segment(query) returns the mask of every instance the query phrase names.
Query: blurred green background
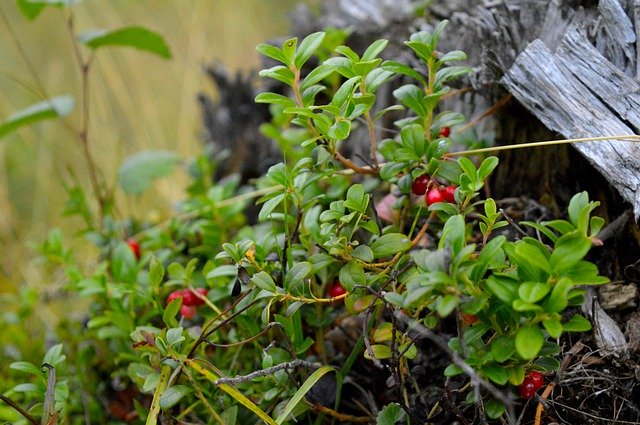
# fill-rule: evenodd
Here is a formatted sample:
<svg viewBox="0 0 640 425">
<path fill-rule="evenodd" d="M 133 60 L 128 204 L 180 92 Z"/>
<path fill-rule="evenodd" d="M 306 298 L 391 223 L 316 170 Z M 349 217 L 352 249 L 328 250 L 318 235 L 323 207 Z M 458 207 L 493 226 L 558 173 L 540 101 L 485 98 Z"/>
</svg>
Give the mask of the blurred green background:
<svg viewBox="0 0 640 425">
<path fill-rule="evenodd" d="M 254 46 L 268 39 L 287 35 L 290 26 L 288 14 L 296 2 L 292 0 L 90 0 L 73 7 L 77 31 L 113 28 L 129 25 L 141 25 L 162 34 L 172 50 L 173 58 L 168 60 L 128 48 L 100 49 L 95 56 L 90 81 L 91 113 L 90 136 L 93 153 L 109 185 L 115 185 L 119 164 L 128 155 L 144 149 L 169 149 L 186 158 L 200 152 L 200 113 L 196 100 L 196 92 L 203 91 L 215 96 L 213 87 L 202 71 L 202 65 L 222 61 L 230 70 L 249 70 L 258 66 L 259 59 Z M 49 283 L 51 277 L 43 276 L 32 260 L 37 255 L 31 246 L 41 242 L 52 227 L 62 227 L 68 239 L 80 229 L 80 223 L 61 216 L 66 196 L 63 188 L 73 172 L 90 190 L 84 158 L 78 140 L 57 121 L 45 121 L 13 133 L 0 141 L 0 292 L 13 291 L 17 286 Z M 34 22 L 27 21 L 19 12 L 15 1 L 3 1 L 0 5 L 3 19 L 0 23 L 0 119 L 43 99 L 37 89 L 37 78 L 50 96 L 72 94 L 79 101 L 80 75 L 67 28 L 68 10 L 48 7 Z M 180 169 L 167 179 L 160 180 L 141 197 L 119 197 L 119 215 L 143 218 L 168 216 L 173 203 L 182 198 L 187 179 Z M 67 119 L 79 127 L 79 108 L 79 104 Z M 38 76 L 31 74 L 21 51 L 26 54 Z"/>
</svg>

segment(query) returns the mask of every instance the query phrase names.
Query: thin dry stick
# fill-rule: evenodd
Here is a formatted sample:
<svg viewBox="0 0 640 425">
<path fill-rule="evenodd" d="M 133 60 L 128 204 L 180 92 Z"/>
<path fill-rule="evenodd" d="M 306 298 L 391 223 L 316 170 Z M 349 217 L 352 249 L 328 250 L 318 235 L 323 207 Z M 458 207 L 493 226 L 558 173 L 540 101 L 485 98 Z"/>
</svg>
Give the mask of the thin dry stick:
<svg viewBox="0 0 640 425">
<path fill-rule="evenodd" d="M 250 381 L 256 378 L 269 375 L 272 375 L 281 370 L 287 370 L 294 369 L 298 367 L 306 367 L 312 369 L 317 369 L 321 367 L 321 365 L 300 359 L 297 359 L 290 362 L 283 363 L 267 368 L 255 371 L 246 375 L 238 376 L 231 378 L 226 376 L 215 381 L 215 385 L 227 384 L 230 385 L 236 385 L 240 383 Z"/>
<path fill-rule="evenodd" d="M 342 423 L 371 423 L 372 418 L 367 416 L 354 416 L 340 413 L 334 410 L 324 406 L 320 405 L 316 405 L 312 407 L 314 411 L 327 414 L 332 417 L 338 419 Z"/>
<path fill-rule="evenodd" d="M 468 123 L 461 127 L 456 130 L 459 132 L 463 132 L 475 126 L 481 121 L 506 105 L 513 96 L 509 93 L 503 97 L 490 107 L 485 110 L 478 116 L 469 121 Z"/>
<path fill-rule="evenodd" d="M 32 416 L 22 408 L 16 403 L 10 399 L 1 394 L 0 395 L 0 400 L 1 400 L 10 406 L 14 409 L 30 422 L 31 424 L 36 425 L 40 425 L 40 423 Z"/>
<path fill-rule="evenodd" d="M 493 152 L 516 149 L 538 147 L 575 143 L 595 142 L 615 140 L 634 142 L 640 141 L 640 135 L 620 135 L 618 136 L 608 136 L 568 139 L 562 139 L 547 141 L 534 142 L 500 146 L 467 150 L 455 152 L 450 152 L 447 156 L 462 156 L 478 154 L 482 153 Z"/>
</svg>

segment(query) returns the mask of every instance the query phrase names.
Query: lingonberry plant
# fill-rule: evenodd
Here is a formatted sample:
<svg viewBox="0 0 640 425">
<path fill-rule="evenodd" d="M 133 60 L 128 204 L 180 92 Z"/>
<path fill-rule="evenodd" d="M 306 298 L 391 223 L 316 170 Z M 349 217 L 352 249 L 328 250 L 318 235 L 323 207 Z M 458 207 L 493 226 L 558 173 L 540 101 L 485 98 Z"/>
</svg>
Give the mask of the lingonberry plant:
<svg viewBox="0 0 640 425">
<path fill-rule="evenodd" d="M 565 332 L 587 331 L 591 324 L 571 308 L 583 302 L 583 286 L 607 282 L 585 258 L 604 220 L 590 215 L 597 206 L 584 192 L 572 197 L 567 220 L 520 223 L 541 234 L 515 240 L 499 230 L 507 226 L 493 199 L 481 196 L 488 178 L 499 162 L 496 157 L 468 159 L 463 151 L 452 151 L 452 134 L 465 117 L 439 108 L 441 98 L 450 91 L 447 83 L 468 73 L 468 67 L 451 65 L 466 58 L 463 52 L 440 53 L 436 48 L 446 21 L 430 32 L 417 32 L 405 44 L 421 65 L 416 67 L 379 58 L 388 42 L 379 39 L 360 54 L 320 32 L 276 46 L 261 44 L 257 50 L 279 64 L 260 73 L 287 86 L 283 93 L 264 92 L 255 101 L 270 104 L 275 120 L 268 126 L 270 134 L 295 127 L 300 144 L 287 147 L 289 161 L 276 164 L 257 183 L 255 192 L 237 196 L 238 180 L 210 181 L 214 165 L 200 157 L 191 168 L 194 180 L 180 215 L 165 226 L 133 224 L 108 218 L 89 234 L 101 249 L 100 263 L 89 274 L 82 271 L 54 233 L 43 247 L 43 254 L 65 266 L 68 290 L 90 299 L 89 317 L 82 337 L 96 343 L 81 349 L 78 338 L 69 350 L 73 358 L 92 358 L 95 366 L 123 384 L 118 391 L 131 391 L 135 399 L 128 416 L 156 424 L 160 415 L 193 421 L 214 421 L 221 424 L 249 423 L 259 419 L 268 424 L 302 421 L 322 423 L 324 414 L 345 422 L 374 421 L 373 414 L 343 409 L 342 387 L 359 360 L 378 370 L 398 397 L 378 413 L 377 423 L 394 424 L 418 403 L 417 383 L 411 375 L 412 365 L 424 359 L 424 337 L 448 352 L 451 363 L 443 372 L 447 378 L 459 381 L 469 400 L 490 418 L 515 421 L 515 394 L 527 398 L 541 385 L 537 374 L 557 371 L 558 338 Z M 358 333 L 345 352 L 330 351 L 325 342 L 335 322 L 346 314 L 358 318 Z M 361 163 L 343 154 L 345 145 L 354 142 L 357 126 L 367 135 L 370 157 Z M 384 115 L 404 110 L 392 138 L 378 140 L 377 123 Z M 379 109 L 376 95 L 381 86 L 401 77 L 403 84 L 392 92 L 399 104 Z M 247 199 L 261 195 L 258 223 L 248 227 L 242 215 Z M 334 52 L 309 70 L 308 61 L 317 51 Z M 438 330 L 454 322 L 456 334 L 445 342 Z M 135 246 L 123 237 L 132 227 L 137 234 Z M 13 368 L 30 372 L 35 369 L 22 365 Z"/>
</svg>

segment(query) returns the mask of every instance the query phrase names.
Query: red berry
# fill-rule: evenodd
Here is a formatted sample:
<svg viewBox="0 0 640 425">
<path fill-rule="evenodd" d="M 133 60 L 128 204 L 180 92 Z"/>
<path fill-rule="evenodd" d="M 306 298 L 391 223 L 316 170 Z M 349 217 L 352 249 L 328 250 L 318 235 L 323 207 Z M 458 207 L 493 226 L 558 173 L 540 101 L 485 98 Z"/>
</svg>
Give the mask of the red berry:
<svg viewBox="0 0 640 425">
<path fill-rule="evenodd" d="M 425 197 L 426 203 L 429 206 L 435 203 L 442 202 L 444 201 L 444 197 L 442 192 L 440 189 L 436 188 L 432 188 L 427 192 Z"/>
<path fill-rule="evenodd" d="M 439 133 L 440 136 L 445 137 L 449 137 L 451 131 L 450 127 L 442 127 Z"/>
<path fill-rule="evenodd" d="M 172 292 L 171 292 L 167 298 L 167 299 L 166 303 L 168 304 L 175 299 L 181 297 L 183 297 L 182 292 L 183 291 L 174 291 Z M 184 297 L 183 300 L 184 302 Z"/>
<path fill-rule="evenodd" d="M 331 298 L 334 298 L 342 295 L 346 293 L 346 291 L 344 287 L 340 284 L 341 283 L 337 281 L 332 284 L 331 285 L 328 290 L 328 293 Z"/>
<path fill-rule="evenodd" d="M 197 295 L 193 294 L 190 289 L 185 289 L 181 291 L 181 292 L 183 299 L 183 303 L 181 304 L 188 306 L 193 306 L 198 304 L 196 303 L 201 301 L 195 296 Z"/>
<path fill-rule="evenodd" d="M 206 302 L 194 294 L 190 291 L 189 292 L 190 294 L 194 296 L 193 305 L 198 306 L 203 304 Z M 201 288 L 196 288 L 196 293 L 200 295 L 202 297 L 206 297 L 209 291 L 205 288 L 199 287 Z"/>
<path fill-rule="evenodd" d="M 461 315 L 461 321 L 466 325 L 470 325 L 474 324 L 478 321 L 478 317 L 476 315 L 467 313 L 461 312 L 460 317 Z"/>
<path fill-rule="evenodd" d="M 137 241 L 133 239 L 129 239 L 128 238 L 127 243 L 129 247 L 133 253 L 137 261 L 138 260 L 139 260 L 141 255 L 140 246 Z"/>
<path fill-rule="evenodd" d="M 521 398 L 528 399 L 534 396 L 536 389 L 534 384 L 532 381 L 525 378 L 523 382 L 519 387 L 519 394 Z"/>
<path fill-rule="evenodd" d="M 455 197 L 456 186 L 448 186 L 441 190 L 441 191 L 445 201 L 450 203 L 454 203 L 456 202 Z"/>
<path fill-rule="evenodd" d="M 413 194 L 418 195 L 423 195 L 427 192 L 428 184 L 430 180 L 429 176 L 427 175 L 421 175 L 416 178 L 413 182 L 411 186 L 411 190 Z"/>
<path fill-rule="evenodd" d="M 194 316 L 195 316 L 197 309 L 195 306 L 183 305 L 180 308 L 180 314 L 185 317 L 183 318 L 190 319 Z"/>
<path fill-rule="evenodd" d="M 536 390 L 540 388 L 544 385 L 544 375 L 541 373 L 537 371 L 531 371 L 527 376 L 525 379 L 529 378 L 529 379 L 534 385 Z"/>
</svg>

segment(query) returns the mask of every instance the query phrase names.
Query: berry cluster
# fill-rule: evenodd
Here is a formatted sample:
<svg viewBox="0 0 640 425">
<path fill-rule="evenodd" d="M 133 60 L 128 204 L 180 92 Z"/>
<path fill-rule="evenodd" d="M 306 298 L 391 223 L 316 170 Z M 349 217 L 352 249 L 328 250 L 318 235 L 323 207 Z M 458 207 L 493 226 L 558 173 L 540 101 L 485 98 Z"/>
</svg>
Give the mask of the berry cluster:
<svg viewBox="0 0 640 425">
<path fill-rule="evenodd" d="M 519 394 L 521 398 L 526 399 L 533 397 L 537 390 L 544 385 L 544 375 L 537 371 L 533 371 L 526 375 L 522 383 L 519 387 Z"/>
<path fill-rule="evenodd" d="M 180 310 L 181 315 L 190 320 L 195 314 L 198 306 L 203 305 L 204 301 L 202 298 L 207 296 L 208 292 L 207 288 L 197 288 L 195 292 L 189 289 L 178 290 L 171 292 L 167 298 L 167 304 L 168 304 L 175 299 L 182 297 L 182 303 Z"/>
<path fill-rule="evenodd" d="M 455 203 L 455 192 L 457 187 L 452 185 L 448 186 L 443 186 L 436 183 L 427 175 L 421 175 L 414 180 L 411 187 L 412 193 L 416 195 L 425 195 L 426 205 L 431 205 L 435 203 L 442 202 Z"/>
</svg>

